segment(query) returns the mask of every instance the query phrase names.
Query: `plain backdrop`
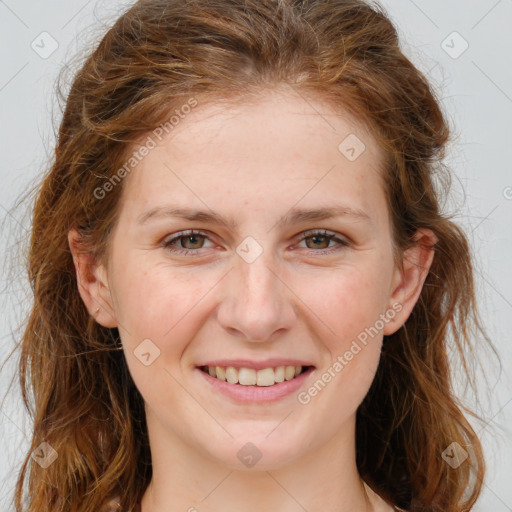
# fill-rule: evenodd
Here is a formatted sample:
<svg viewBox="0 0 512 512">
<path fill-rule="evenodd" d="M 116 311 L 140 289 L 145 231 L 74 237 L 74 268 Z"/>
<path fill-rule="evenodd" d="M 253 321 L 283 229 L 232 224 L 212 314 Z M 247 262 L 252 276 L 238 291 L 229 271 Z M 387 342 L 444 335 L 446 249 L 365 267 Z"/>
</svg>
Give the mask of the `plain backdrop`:
<svg viewBox="0 0 512 512">
<path fill-rule="evenodd" d="M 404 51 L 420 70 L 426 73 L 436 89 L 450 120 L 454 136 L 445 161 L 453 168 L 456 177 L 449 207 L 455 214 L 455 219 L 468 231 L 477 261 L 476 278 L 478 295 L 487 332 L 497 348 L 502 362 L 501 367 L 481 342 L 476 356 L 484 371 L 478 374 L 481 401 L 478 405 L 460 380 L 460 394 L 485 420 L 475 425 L 486 450 L 488 471 L 483 493 L 474 511 L 497 512 L 512 511 L 512 382 L 510 368 L 512 361 L 512 225 L 512 126 L 512 0 L 386 0 L 381 3 L 389 12 L 399 31 Z M 5 360 L 20 335 L 19 325 L 30 304 L 30 292 L 23 270 L 22 251 L 16 242 L 30 230 L 29 214 L 24 207 L 15 207 L 16 199 L 46 168 L 52 152 L 60 115 L 55 89 L 56 74 L 81 50 L 89 48 L 101 37 L 127 2 L 112 0 L 70 0 L 66 1 L 0 0 L 0 110 L 1 114 L 0 135 L 0 232 L 2 262 L 0 318 L 1 362 Z M 15 354 L 0 374 L 0 394 L 7 397 L 0 410 L 0 510 L 12 512 L 10 504 L 16 476 L 30 437 L 30 422 L 22 407 L 17 382 L 9 389 L 17 358 Z"/>
</svg>

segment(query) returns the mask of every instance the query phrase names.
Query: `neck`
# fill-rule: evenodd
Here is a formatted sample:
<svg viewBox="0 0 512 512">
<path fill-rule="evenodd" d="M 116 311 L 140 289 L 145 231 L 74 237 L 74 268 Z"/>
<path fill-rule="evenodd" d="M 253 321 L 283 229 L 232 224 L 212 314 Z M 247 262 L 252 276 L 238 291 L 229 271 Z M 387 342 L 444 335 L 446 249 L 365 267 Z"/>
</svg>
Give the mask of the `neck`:
<svg viewBox="0 0 512 512">
<path fill-rule="evenodd" d="M 258 512 L 262 510 L 278 510 L 282 512 L 294 512 L 303 511 L 314 512 L 328 510 L 339 512 L 369 512 L 373 510 L 366 489 L 357 471 L 355 456 L 355 418 L 351 418 L 346 426 L 329 440 L 297 457 L 292 453 L 287 461 L 267 467 L 260 463 L 248 470 L 235 469 L 187 444 L 175 432 L 169 432 L 154 415 L 147 414 L 147 422 L 152 454 L 153 477 L 141 501 L 142 512 L 215 512 L 219 510 L 226 512 Z"/>
</svg>

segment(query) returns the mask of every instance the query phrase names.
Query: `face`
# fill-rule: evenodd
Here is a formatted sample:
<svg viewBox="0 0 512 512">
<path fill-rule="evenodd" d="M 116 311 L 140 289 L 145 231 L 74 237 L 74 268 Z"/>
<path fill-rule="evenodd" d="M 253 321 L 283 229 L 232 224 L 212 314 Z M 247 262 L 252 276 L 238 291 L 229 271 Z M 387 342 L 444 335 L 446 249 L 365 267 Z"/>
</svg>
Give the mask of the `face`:
<svg viewBox="0 0 512 512">
<path fill-rule="evenodd" d="M 263 93 L 260 101 L 236 105 L 200 104 L 164 138 L 153 147 L 125 180 L 119 220 L 112 237 L 108 268 L 98 268 L 96 275 L 103 284 L 91 309 L 102 308 L 96 319 L 108 327 L 118 326 L 129 370 L 146 403 L 148 425 L 168 442 L 189 445 L 201 456 L 233 468 L 248 467 L 245 456 L 262 454 L 259 469 L 277 468 L 341 440 L 352 440 L 356 411 L 369 388 L 378 366 L 383 335 L 396 331 L 408 313 L 403 273 L 394 266 L 390 221 L 380 171 L 382 156 L 375 140 L 349 115 L 337 115 L 325 104 L 288 93 Z M 220 368 L 210 375 L 207 366 Z"/>
</svg>

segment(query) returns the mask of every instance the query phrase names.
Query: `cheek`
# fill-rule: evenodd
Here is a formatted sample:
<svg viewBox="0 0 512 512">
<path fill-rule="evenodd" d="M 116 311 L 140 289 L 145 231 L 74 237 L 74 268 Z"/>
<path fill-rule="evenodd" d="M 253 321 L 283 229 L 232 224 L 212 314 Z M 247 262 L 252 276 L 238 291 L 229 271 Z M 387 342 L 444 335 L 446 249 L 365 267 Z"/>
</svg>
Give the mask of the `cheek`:
<svg viewBox="0 0 512 512">
<path fill-rule="evenodd" d="M 168 350 L 169 346 L 179 349 L 171 340 L 188 339 L 182 334 L 190 328 L 194 318 L 194 311 L 218 280 L 214 275 L 206 273 L 197 276 L 193 276 L 182 269 L 172 269 L 168 266 L 158 265 L 150 269 L 135 265 L 131 268 L 125 270 L 123 274 L 118 276 L 118 281 L 116 301 L 123 335 L 128 341 L 130 346 L 135 346 L 146 338 L 152 339 L 162 350 Z"/>
<path fill-rule="evenodd" d="M 316 406 L 330 410 L 333 403 L 344 404 L 339 410 L 340 421 L 350 412 L 354 412 L 365 396 L 374 378 L 379 363 L 382 343 L 382 326 L 379 320 L 387 304 L 386 287 L 387 283 L 380 277 L 385 275 L 386 269 L 376 261 L 365 266 L 339 269 L 321 278 L 317 275 L 311 277 L 309 284 L 304 281 L 300 296 L 318 318 L 315 322 L 321 333 L 321 342 L 328 355 L 317 378 L 323 382 L 328 381 L 327 392 L 322 391 Z M 312 396 L 316 393 L 316 389 L 311 389 Z M 322 390 L 323 383 L 316 386 Z"/>
<path fill-rule="evenodd" d="M 322 276 L 318 274 L 312 275 L 308 279 L 303 279 L 298 294 L 302 301 L 309 306 L 317 319 L 315 323 L 323 325 L 322 332 L 326 334 L 322 341 L 329 347 L 330 351 L 338 353 L 345 350 L 352 340 L 365 337 L 359 335 L 376 324 L 380 314 L 384 312 L 387 300 L 385 284 L 379 276 L 380 268 L 359 268 L 351 267 L 332 271 Z"/>
<path fill-rule="evenodd" d="M 219 276 L 208 273 L 194 276 L 181 269 L 173 269 L 165 265 L 157 265 L 145 268 L 141 265 L 132 265 L 117 276 L 116 287 L 116 307 L 122 318 L 120 325 L 120 335 L 123 342 L 125 357 L 130 372 L 137 388 L 152 411 L 164 411 L 169 402 L 178 403 L 183 400 L 183 389 L 178 382 L 182 380 L 180 364 L 182 355 L 204 321 L 204 302 L 208 296 L 208 291 L 212 289 L 219 280 Z M 142 354 L 150 353 L 145 362 Z"/>
<path fill-rule="evenodd" d="M 309 299 L 315 303 L 315 311 L 321 320 L 317 325 L 323 325 L 321 342 L 326 355 L 322 362 L 322 366 L 312 387 L 307 390 L 304 399 L 314 401 L 318 416 L 336 417 L 329 427 L 335 430 L 344 421 L 355 412 L 367 393 L 373 381 L 379 364 L 382 344 L 382 332 L 381 325 L 377 323 L 383 311 L 382 307 L 384 295 L 373 277 L 365 273 L 358 273 L 355 268 L 351 271 L 325 281 L 326 292 L 322 293 L 318 290 Z"/>
</svg>

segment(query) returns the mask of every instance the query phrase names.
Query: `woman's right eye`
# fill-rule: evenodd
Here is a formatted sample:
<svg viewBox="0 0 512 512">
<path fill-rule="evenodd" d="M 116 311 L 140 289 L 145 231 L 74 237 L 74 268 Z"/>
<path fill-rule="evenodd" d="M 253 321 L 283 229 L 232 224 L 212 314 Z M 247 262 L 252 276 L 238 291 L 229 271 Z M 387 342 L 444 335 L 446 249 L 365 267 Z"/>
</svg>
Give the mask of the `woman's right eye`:
<svg viewBox="0 0 512 512">
<path fill-rule="evenodd" d="M 196 252 L 197 249 L 203 248 L 200 240 L 209 238 L 204 232 L 193 230 L 189 230 L 189 231 L 178 233 L 172 237 L 165 240 L 162 244 L 165 249 L 177 254 L 190 254 Z M 191 246 L 200 245 L 200 247 L 183 247 L 183 243 L 193 245 Z M 180 245 L 176 245 L 178 241 Z"/>
</svg>

